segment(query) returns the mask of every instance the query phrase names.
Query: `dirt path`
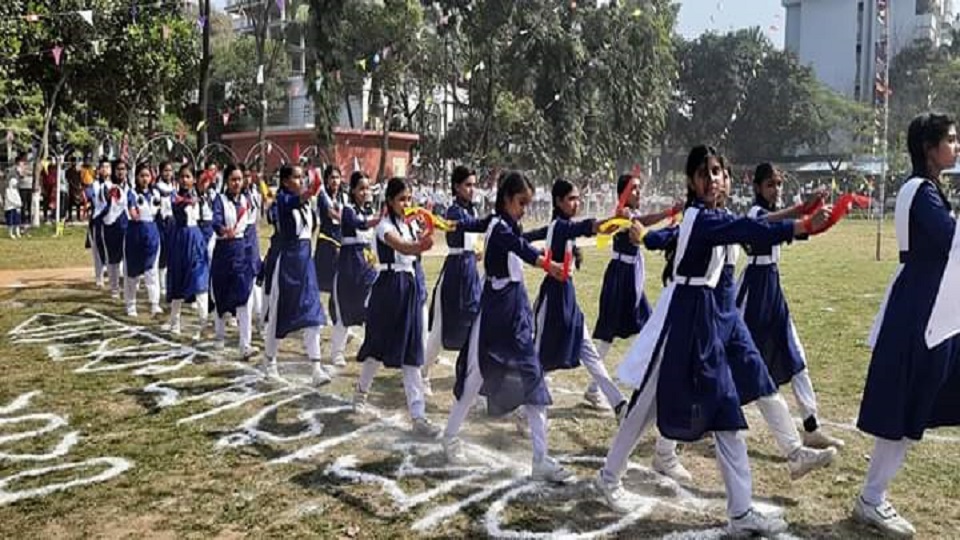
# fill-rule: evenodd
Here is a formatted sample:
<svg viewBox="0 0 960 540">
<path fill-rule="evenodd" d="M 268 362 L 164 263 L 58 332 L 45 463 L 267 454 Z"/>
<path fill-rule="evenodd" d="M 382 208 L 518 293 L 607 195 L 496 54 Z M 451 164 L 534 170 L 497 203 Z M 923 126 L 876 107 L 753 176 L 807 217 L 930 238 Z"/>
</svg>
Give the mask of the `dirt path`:
<svg viewBox="0 0 960 540">
<path fill-rule="evenodd" d="M 17 288 L 40 288 L 50 286 L 57 286 L 87 284 L 92 283 L 92 270 L 88 267 L 73 267 L 67 268 L 16 270 L 0 270 L 0 288 L 4 289 Z"/>
</svg>

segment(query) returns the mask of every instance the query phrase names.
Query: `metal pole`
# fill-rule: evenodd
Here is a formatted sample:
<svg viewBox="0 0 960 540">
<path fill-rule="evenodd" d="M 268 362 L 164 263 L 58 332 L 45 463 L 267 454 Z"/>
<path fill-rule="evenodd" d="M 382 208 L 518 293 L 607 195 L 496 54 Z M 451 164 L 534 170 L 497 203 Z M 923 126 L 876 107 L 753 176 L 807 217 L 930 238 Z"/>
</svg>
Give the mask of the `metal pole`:
<svg viewBox="0 0 960 540">
<path fill-rule="evenodd" d="M 889 67 L 890 61 L 889 30 L 891 13 L 887 6 L 887 0 L 878 0 L 877 4 L 878 12 L 883 11 L 885 16 L 881 19 L 881 44 L 883 48 L 883 79 L 882 83 L 883 99 L 882 111 L 883 117 L 882 127 L 881 153 L 882 159 L 879 192 L 880 211 L 878 217 L 876 237 L 876 260 L 881 261 L 881 244 L 882 232 L 885 216 L 885 201 L 886 195 L 885 190 L 888 174 L 888 144 L 889 122 Z"/>
</svg>

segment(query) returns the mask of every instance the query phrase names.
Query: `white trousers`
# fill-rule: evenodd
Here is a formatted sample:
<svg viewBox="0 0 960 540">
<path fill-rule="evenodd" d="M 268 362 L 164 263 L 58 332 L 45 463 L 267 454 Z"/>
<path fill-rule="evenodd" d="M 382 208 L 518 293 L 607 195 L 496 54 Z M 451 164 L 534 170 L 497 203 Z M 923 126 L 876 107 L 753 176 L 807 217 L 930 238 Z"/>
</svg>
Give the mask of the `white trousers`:
<svg viewBox="0 0 960 540">
<path fill-rule="evenodd" d="M 252 312 L 250 301 L 247 304 L 237 307 L 236 312 L 238 323 L 239 351 L 246 351 L 251 348 L 252 334 L 251 314 Z M 217 341 L 224 341 L 226 331 L 224 318 L 216 313 L 215 324 L 215 333 Z"/>
<path fill-rule="evenodd" d="M 812 382 L 810 378 L 808 369 L 805 369 L 793 376 L 790 382 L 796 400 L 804 420 L 810 417 L 816 417 L 817 411 L 817 401 Z"/>
<path fill-rule="evenodd" d="M 100 256 L 100 252 L 98 248 L 93 230 L 90 231 L 91 241 L 91 250 L 93 261 L 95 283 L 99 286 L 103 284 L 103 276 L 105 263 Z"/>
<path fill-rule="evenodd" d="M 596 340 L 593 342 L 596 350 L 599 361 L 602 365 L 612 346 L 612 342 L 609 342 L 601 340 Z M 587 389 L 587 393 L 597 393 L 600 389 L 596 380 L 591 380 Z"/>
<path fill-rule="evenodd" d="M 150 268 L 146 269 L 142 276 L 126 277 L 124 283 L 124 298 L 127 312 L 136 312 L 136 297 L 137 291 L 141 278 L 144 281 L 149 303 L 150 303 L 151 313 L 157 313 L 161 311 L 159 306 L 160 292 L 160 287 L 158 274 L 157 261 L 154 261 L 154 263 Z"/>
<path fill-rule="evenodd" d="M 605 397 L 612 409 L 624 401 L 624 397 L 609 375 L 603 362 L 603 358 L 598 351 L 598 347 L 594 343 L 587 327 L 584 323 L 583 332 L 583 338 L 580 356 L 580 361 L 592 377 L 592 387 L 598 387 Z M 606 348 L 609 349 L 609 343 Z"/>
<path fill-rule="evenodd" d="M 420 367 L 414 366 L 403 366 L 402 369 L 404 389 L 409 412 L 412 419 L 424 418 L 425 414 L 425 405 L 424 386 Z M 367 358 L 362 365 L 361 374 L 356 388 L 364 394 L 369 392 L 373 381 L 382 364 L 374 358 Z"/>
<path fill-rule="evenodd" d="M 892 440 L 876 437 L 874 447 L 861 495 L 863 501 L 872 506 L 879 506 L 886 498 L 886 490 L 889 484 L 902 466 L 908 451 L 913 442 L 908 439 Z"/>
<path fill-rule="evenodd" d="M 108 267 L 109 280 L 111 293 L 118 296 L 120 292 L 120 280 L 121 276 L 120 267 L 120 263 L 109 263 L 107 269 Z"/>
<path fill-rule="evenodd" d="M 457 436 L 479 393 L 482 386 L 483 380 L 479 367 L 478 352 L 478 343 L 481 314 L 474 323 L 469 340 L 469 352 L 467 356 L 467 370 L 462 395 L 452 406 L 444 433 L 444 439 L 451 439 Z M 527 419 L 530 431 L 534 462 L 538 462 L 544 459 L 548 453 L 547 424 L 547 410 L 545 406 L 537 405 L 524 405 L 524 412 Z"/>
<path fill-rule="evenodd" d="M 201 329 L 206 326 L 208 318 L 208 293 L 205 292 L 196 294 L 195 307 L 198 318 L 198 323 Z M 178 299 L 171 302 L 170 320 L 172 324 L 179 325 L 180 323 L 183 300 Z"/>
<path fill-rule="evenodd" d="M 646 385 L 637 397 L 636 401 L 616 433 L 600 474 L 603 481 L 612 485 L 619 483 L 627 468 L 629 458 L 639 442 L 644 432 L 656 418 L 656 390 L 660 367 L 658 361 L 654 366 Z M 728 516 L 734 517 L 742 515 L 752 507 L 752 482 L 746 444 L 736 431 L 714 432 L 716 456 L 717 462 L 726 487 Z"/>
<path fill-rule="evenodd" d="M 426 318 L 424 327 L 427 334 L 425 341 L 425 362 L 423 368 L 423 374 L 425 378 L 429 378 L 429 372 L 438 359 L 442 349 L 442 283 L 438 283 L 433 300 L 433 327 L 427 330 L 427 322 L 430 318 Z M 429 300 L 424 309 L 425 313 L 429 313 Z"/>
</svg>

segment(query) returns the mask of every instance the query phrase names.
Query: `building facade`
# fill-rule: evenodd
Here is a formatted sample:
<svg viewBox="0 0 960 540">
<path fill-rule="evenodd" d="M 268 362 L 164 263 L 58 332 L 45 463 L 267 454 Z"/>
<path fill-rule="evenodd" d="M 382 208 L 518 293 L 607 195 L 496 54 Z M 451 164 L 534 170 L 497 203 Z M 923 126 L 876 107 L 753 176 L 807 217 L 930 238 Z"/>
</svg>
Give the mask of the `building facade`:
<svg viewBox="0 0 960 540">
<path fill-rule="evenodd" d="M 819 79 L 832 89 L 858 101 L 873 102 L 877 52 L 880 28 L 877 12 L 878 0 L 781 0 L 785 10 L 785 48 L 797 55 L 803 64 L 811 66 Z M 953 0 L 885 0 L 890 19 L 889 26 L 890 53 L 894 56 L 905 47 L 918 40 L 927 40 L 937 45 L 948 35 L 947 30 L 954 20 Z"/>
</svg>

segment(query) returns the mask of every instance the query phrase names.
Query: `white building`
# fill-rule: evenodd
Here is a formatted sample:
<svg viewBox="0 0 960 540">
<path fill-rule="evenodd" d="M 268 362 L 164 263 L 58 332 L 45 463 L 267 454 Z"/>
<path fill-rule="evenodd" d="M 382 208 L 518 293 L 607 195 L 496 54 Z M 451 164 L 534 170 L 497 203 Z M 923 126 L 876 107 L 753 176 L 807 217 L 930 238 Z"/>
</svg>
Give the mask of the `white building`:
<svg viewBox="0 0 960 540">
<path fill-rule="evenodd" d="M 880 30 L 877 15 L 877 0 L 781 0 L 786 11 L 785 48 L 797 55 L 803 64 L 811 66 L 820 80 L 835 90 L 859 101 L 871 102 L 874 95 L 876 49 Z M 939 44 L 953 18 L 953 0 L 886 0 L 890 19 L 889 34 L 891 58 L 912 42 L 923 39 Z"/>
</svg>

